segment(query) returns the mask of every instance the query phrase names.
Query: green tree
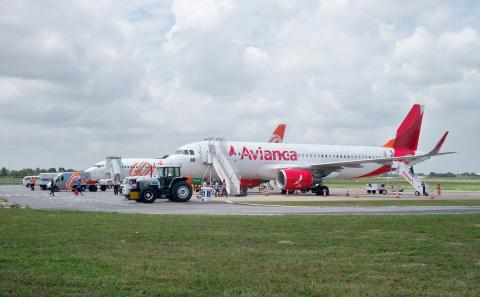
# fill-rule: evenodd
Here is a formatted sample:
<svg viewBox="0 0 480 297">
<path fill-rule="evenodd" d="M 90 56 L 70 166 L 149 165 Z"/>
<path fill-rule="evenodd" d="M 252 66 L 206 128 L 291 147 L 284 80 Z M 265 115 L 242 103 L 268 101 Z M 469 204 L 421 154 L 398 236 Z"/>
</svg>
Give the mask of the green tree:
<svg viewBox="0 0 480 297">
<path fill-rule="evenodd" d="M 8 174 L 8 170 L 4 167 L 2 167 L 0 171 L 0 176 L 7 176 Z"/>
</svg>

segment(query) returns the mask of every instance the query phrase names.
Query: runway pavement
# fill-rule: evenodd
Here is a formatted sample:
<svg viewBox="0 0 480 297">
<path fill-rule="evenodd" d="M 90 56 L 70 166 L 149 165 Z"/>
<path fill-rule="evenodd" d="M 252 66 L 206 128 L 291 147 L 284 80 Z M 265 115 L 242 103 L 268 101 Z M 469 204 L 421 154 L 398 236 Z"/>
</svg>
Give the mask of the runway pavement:
<svg viewBox="0 0 480 297">
<path fill-rule="evenodd" d="M 238 203 L 265 199 L 269 201 L 286 200 L 283 195 L 271 195 L 267 197 L 253 193 L 247 197 L 221 199 L 211 202 L 202 202 L 194 197 L 187 203 L 177 203 L 166 200 L 158 200 L 152 204 L 145 204 L 126 200 L 121 196 L 114 196 L 112 191 L 102 192 L 87 192 L 82 196 L 76 196 L 71 192 L 65 192 L 55 193 L 54 197 L 50 196 L 48 192 L 38 190 L 32 191 L 21 186 L 0 186 L 0 196 L 10 201 L 36 209 L 50 209 L 128 213 L 151 214 L 222 215 L 346 215 L 383 215 L 436 214 L 457 214 L 480 213 L 480 206 L 394 206 L 362 207 L 327 207 L 305 206 L 271 206 L 240 204 Z M 310 195 L 290 196 L 290 199 L 302 199 L 308 201 L 315 199 L 344 200 L 353 199 L 349 197 L 343 197 L 332 190 L 333 196 L 326 198 Z M 467 199 L 480 199 L 480 192 L 456 192 L 451 195 L 453 199 L 463 197 Z M 375 196 L 376 197 L 362 197 L 362 199 L 390 199 L 392 198 Z M 405 199 L 426 199 L 424 198 L 409 197 L 405 194 Z"/>
</svg>

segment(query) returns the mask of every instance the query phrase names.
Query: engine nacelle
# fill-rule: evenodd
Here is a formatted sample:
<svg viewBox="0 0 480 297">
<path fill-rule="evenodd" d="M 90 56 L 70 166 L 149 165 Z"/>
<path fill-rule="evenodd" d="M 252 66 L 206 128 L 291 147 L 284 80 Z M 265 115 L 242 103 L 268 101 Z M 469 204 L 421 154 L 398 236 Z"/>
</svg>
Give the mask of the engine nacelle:
<svg viewBox="0 0 480 297">
<path fill-rule="evenodd" d="M 299 190 L 310 189 L 312 186 L 313 179 L 311 170 L 299 169 L 285 169 L 279 171 L 277 177 L 277 183 L 279 187 L 283 190 Z"/>
</svg>

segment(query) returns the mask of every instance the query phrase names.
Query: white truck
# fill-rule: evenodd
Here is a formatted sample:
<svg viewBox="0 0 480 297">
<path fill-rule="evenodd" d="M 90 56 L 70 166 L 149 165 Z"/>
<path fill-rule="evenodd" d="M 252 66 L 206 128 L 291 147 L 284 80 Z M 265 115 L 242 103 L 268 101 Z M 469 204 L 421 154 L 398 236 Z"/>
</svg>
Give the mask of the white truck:
<svg viewBox="0 0 480 297">
<path fill-rule="evenodd" d="M 37 177 L 37 181 L 36 185 L 40 187 L 41 190 L 46 190 L 47 188 L 48 183 L 58 175 L 58 173 L 40 173 L 38 179 Z"/>
</svg>

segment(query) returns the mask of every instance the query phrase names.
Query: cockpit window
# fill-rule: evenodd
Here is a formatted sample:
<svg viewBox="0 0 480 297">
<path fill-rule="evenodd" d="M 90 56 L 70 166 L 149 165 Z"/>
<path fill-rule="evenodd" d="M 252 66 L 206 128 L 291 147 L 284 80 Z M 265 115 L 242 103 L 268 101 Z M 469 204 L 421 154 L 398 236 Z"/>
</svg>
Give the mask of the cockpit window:
<svg viewBox="0 0 480 297">
<path fill-rule="evenodd" d="M 183 154 L 186 155 L 188 155 L 188 153 L 189 155 L 188 150 L 183 150 Z"/>
<path fill-rule="evenodd" d="M 182 154 L 182 150 L 177 150 L 175 153 L 175 155 Z"/>
<path fill-rule="evenodd" d="M 190 155 L 194 155 L 194 151 L 193 150 L 189 150 Z"/>
</svg>

